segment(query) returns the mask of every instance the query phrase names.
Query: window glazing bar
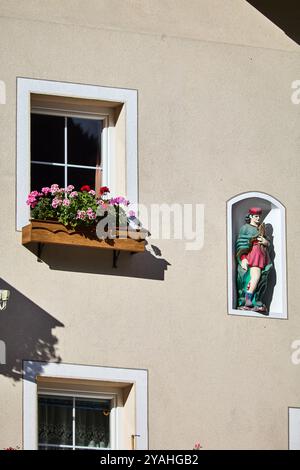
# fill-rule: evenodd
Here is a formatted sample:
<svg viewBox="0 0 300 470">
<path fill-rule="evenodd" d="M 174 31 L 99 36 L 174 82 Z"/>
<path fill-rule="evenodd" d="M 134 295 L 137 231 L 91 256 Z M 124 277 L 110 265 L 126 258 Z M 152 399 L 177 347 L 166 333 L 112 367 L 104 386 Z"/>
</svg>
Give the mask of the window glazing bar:
<svg viewBox="0 0 300 470">
<path fill-rule="evenodd" d="M 67 166 L 69 168 L 74 168 L 85 169 L 102 170 L 102 166 L 87 166 L 83 165 L 69 164 L 65 165 L 65 163 L 58 163 L 48 162 L 38 161 L 32 160 L 31 163 L 34 164 L 48 165 L 55 166 L 59 166 L 63 167 Z"/>
<path fill-rule="evenodd" d="M 65 141 L 64 144 L 64 148 L 65 164 L 64 175 L 65 187 L 69 186 L 68 185 L 68 179 L 67 162 L 67 143 L 68 145 L 67 139 L 68 135 L 67 130 L 67 117 L 65 117 L 65 122 L 64 137 Z"/>
</svg>

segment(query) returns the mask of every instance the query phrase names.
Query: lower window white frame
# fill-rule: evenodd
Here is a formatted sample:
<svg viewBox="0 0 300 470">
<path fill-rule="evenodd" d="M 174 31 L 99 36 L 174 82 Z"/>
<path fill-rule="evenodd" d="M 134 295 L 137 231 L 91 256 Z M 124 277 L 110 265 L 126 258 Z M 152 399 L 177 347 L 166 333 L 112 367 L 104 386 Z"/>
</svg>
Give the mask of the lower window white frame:
<svg viewBox="0 0 300 470">
<path fill-rule="evenodd" d="M 135 427 L 137 436 L 135 441 L 137 450 L 148 450 L 148 375 L 147 370 L 137 369 L 112 368 L 108 367 L 78 365 L 74 364 L 54 363 L 45 363 L 37 361 L 24 361 L 23 394 L 23 446 L 24 450 L 37 450 L 38 446 L 38 392 L 37 377 L 48 377 L 60 379 L 95 380 L 103 382 L 109 382 L 135 384 Z M 116 442 L 116 447 L 118 450 L 118 442 Z"/>
</svg>

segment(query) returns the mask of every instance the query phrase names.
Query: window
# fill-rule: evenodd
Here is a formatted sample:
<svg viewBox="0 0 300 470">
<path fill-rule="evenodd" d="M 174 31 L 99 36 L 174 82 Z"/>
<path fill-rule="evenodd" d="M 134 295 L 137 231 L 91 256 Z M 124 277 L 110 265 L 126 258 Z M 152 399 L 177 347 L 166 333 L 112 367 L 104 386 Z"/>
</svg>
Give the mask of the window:
<svg viewBox="0 0 300 470">
<path fill-rule="evenodd" d="M 148 449 L 148 406 L 147 371 L 138 369 L 127 369 L 57 363 L 44 363 L 37 361 L 24 361 L 23 404 L 23 441 L 25 450 L 34 450 L 39 449 L 49 450 L 56 449 L 65 450 L 88 449 L 132 449 L 134 444 L 134 449 Z"/>
<path fill-rule="evenodd" d="M 59 114 L 54 112 L 49 114 L 36 111 L 31 113 L 31 190 L 40 188 L 56 183 L 65 188 L 71 183 L 78 191 L 82 185 L 87 184 L 98 192 L 103 183 L 102 139 L 103 133 L 103 128 L 108 126 L 108 118 L 90 118 Z"/>
<path fill-rule="evenodd" d="M 117 396 L 101 396 L 67 395 L 64 391 L 59 394 L 39 394 L 38 401 L 38 450 L 68 450 L 85 449 L 92 450 L 109 449 L 114 445 L 115 439 L 115 429 L 113 417 L 117 401 Z"/>
<path fill-rule="evenodd" d="M 29 223 L 30 210 L 26 203 L 27 194 L 32 190 L 56 183 L 62 186 L 72 184 L 77 189 L 86 184 L 97 190 L 102 186 L 109 186 L 112 196 L 124 195 L 134 204 L 138 202 L 137 163 L 137 92 L 133 90 L 86 85 L 18 78 L 17 89 L 17 231 Z"/>
</svg>

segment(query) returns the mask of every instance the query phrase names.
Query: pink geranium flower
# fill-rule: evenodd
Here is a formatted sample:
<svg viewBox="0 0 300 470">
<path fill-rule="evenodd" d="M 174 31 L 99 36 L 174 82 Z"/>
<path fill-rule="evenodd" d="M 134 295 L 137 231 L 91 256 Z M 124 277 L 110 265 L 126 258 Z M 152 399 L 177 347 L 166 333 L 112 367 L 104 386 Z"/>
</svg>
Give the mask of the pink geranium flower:
<svg viewBox="0 0 300 470">
<path fill-rule="evenodd" d="M 77 212 L 76 219 L 79 219 L 84 220 L 86 216 L 86 212 L 83 210 L 78 210 Z"/>
<path fill-rule="evenodd" d="M 88 215 L 89 220 L 92 220 L 96 218 L 96 213 L 90 208 L 89 207 L 87 211 L 86 212 L 87 217 Z"/>
<path fill-rule="evenodd" d="M 26 201 L 26 204 L 32 206 L 32 204 L 36 202 L 36 198 L 29 195 Z"/>
<path fill-rule="evenodd" d="M 46 195 L 51 192 L 51 189 L 48 187 L 43 187 L 41 191 L 42 191 L 42 193 Z"/>
<path fill-rule="evenodd" d="M 50 188 L 52 196 L 53 195 L 54 195 L 60 191 L 59 185 L 57 184 L 52 184 Z"/>
<path fill-rule="evenodd" d="M 62 204 L 62 201 L 60 199 L 56 198 L 54 198 L 52 202 L 52 207 L 55 209 Z"/>
<path fill-rule="evenodd" d="M 193 451 L 194 450 L 200 450 L 202 447 L 199 441 L 197 441 L 194 445 Z"/>
<path fill-rule="evenodd" d="M 26 199 L 26 204 L 28 205 L 32 208 L 34 208 L 38 202 L 37 197 L 38 197 L 42 194 L 35 190 L 34 191 L 30 191 L 32 192 L 28 195 L 27 201 Z"/>
<path fill-rule="evenodd" d="M 129 205 L 129 201 L 125 198 L 123 196 L 120 196 L 113 198 L 110 200 L 110 204 L 114 205 L 118 205 L 122 204 L 127 206 Z"/>
</svg>

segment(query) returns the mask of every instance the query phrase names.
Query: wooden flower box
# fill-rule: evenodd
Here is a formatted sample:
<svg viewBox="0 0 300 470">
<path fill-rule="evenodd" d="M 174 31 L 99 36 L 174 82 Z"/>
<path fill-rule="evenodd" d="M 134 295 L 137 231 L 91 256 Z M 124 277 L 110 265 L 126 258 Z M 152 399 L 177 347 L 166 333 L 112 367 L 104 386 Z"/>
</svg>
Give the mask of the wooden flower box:
<svg viewBox="0 0 300 470">
<path fill-rule="evenodd" d="M 68 246 L 75 246 L 123 251 L 128 251 L 133 253 L 145 251 L 145 238 L 147 231 L 143 230 L 130 230 L 130 236 L 126 228 L 117 230 L 110 234 L 112 238 L 98 239 L 95 227 L 90 227 L 79 229 L 71 229 L 56 221 L 43 221 L 34 219 L 22 229 L 22 244 L 26 245 L 30 243 L 63 245 Z"/>
</svg>

